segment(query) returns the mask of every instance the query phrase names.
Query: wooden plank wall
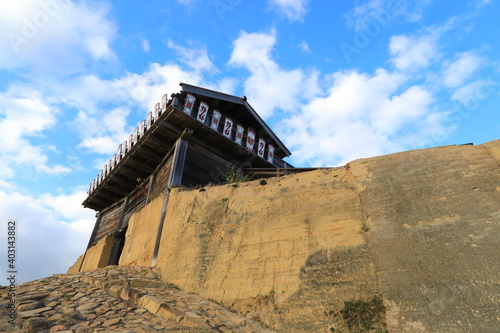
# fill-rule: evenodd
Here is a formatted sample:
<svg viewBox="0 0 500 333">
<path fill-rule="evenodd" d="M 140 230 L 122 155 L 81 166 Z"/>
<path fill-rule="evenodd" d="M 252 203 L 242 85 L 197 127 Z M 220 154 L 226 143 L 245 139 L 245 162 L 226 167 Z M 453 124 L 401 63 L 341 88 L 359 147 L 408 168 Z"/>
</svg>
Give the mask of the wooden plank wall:
<svg viewBox="0 0 500 333">
<path fill-rule="evenodd" d="M 199 145 L 191 141 L 190 140 L 187 152 L 182 181 L 182 185 L 188 187 L 192 187 L 200 185 L 205 185 L 209 183 L 221 183 L 222 179 L 221 178 L 222 173 L 231 169 L 231 167 L 236 167 L 237 165 L 230 161 L 224 159 L 208 151 Z"/>
<path fill-rule="evenodd" d="M 104 212 L 102 217 L 95 237 L 93 241 L 94 244 L 106 235 L 110 234 L 117 229 L 123 209 L 123 202 Z M 141 209 L 146 205 L 147 193 L 149 182 L 145 181 L 130 197 L 126 208 L 124 214 L 123 226 L 129 225 L 128 224 L 130 217 Z M 150 195 L 150 200 L 160 194 L 166 188 L 168 181 L 172 165 L 172 158 L 169 158 L 165 164 L 158 170 L 152 191 Z"/>
<path fill-rule="evenodd" d="M 131 216 L 145 206 L 147 195 L 147 189 L 148 187 L 146 182 L 136 193 L 134 193 L 130 198 L 128 204 L 125 210 L 123 225 L 124 226 L 128 225 L 128 222 Z"/>
<path fill-rule="evenodd" d="M 173 160 L 173 157 L 171 156 L 160 170 L 158 170 L 155 180 L 154 185 L 149 198 L 150 201 L 164 191 L 168 183 L 169 178 Z"/>
<path fill-rule="evenodd" d="M 104 213 L 101 219 L 98 231 L 95 238 L 93 242 L 94 243 L 98 241 L 106 235 L 114 231 L 118 225 L 120 219 L 121 211 L 122 213 L 123 201 L 121 204 L 117 205 Z"/>
</svg>

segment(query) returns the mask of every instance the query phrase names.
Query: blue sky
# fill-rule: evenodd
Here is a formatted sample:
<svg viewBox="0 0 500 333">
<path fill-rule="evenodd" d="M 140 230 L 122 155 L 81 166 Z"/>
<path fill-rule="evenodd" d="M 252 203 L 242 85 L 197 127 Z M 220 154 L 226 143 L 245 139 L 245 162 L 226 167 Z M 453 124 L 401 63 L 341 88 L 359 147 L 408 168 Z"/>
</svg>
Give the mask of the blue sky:
<svg viewBox="0 0 500 333">
<path fill-rule="evenodd" d="M 180 91 L 179 82 L 190 83 L 241 96 L 246 95 L 249 102 L 268 123 L 292 152 L 289 162 L 297 166 L 339 166 L 355 159 L 414 149 L 471 142 L 479 144 L 500 138 L 497 130 L 500 117 L 500 41 L 498 37 L 500 6 L 495 0 L 445 1 L 367 0 L 353 1 L 271 0 L 152 0 L 145 2 L 126 0 L 25 0 L 0 3 L 0 226 L 0 254 L 5 258 L 6 225 L 9 218 L 18 220 L 18 268 L 20 282 L 63 272 L 83 253 L 95 220 L 93 211 L 81 208 L 88 184 L 124 140 L 163 96 Z M 5 261 L 0 258 L 0 269 L 5 272 Z"/>
</svg>

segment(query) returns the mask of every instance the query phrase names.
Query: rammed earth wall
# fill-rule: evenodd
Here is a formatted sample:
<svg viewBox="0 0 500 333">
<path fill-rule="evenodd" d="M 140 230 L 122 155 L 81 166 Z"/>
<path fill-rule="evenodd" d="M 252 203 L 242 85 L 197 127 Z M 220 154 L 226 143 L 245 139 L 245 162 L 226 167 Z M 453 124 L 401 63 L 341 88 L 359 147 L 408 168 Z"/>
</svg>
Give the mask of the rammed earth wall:
<svg viewBox="0 0 500 333">
<path fill-rule="evenodd" d="M 477 146 L 451 146 L 420 150 L 354 161 L 342 168 L 328 169 L 271 179 L 264 186 L 258 181 L 188 190 L 174 189 L 170 192 L 167 211 L 156 265 L 166 280 L 187 291 L 195 292 L 254 315 L 278 331 L 289 332 L 321 332 L 340 325 L 335 314 L 349 300 L 369 300 L 380 293 L 387 308 L 386 315 L 388 332 L 494 332 L 500 325 L 499 295 L 500 257 L 500 140 Z M 134 216 L 128 232 L 120 264 L 150 265 L 151 240 L 155 238 L 158 227 L 162 199 L 158 198 Z"/>
</svg>

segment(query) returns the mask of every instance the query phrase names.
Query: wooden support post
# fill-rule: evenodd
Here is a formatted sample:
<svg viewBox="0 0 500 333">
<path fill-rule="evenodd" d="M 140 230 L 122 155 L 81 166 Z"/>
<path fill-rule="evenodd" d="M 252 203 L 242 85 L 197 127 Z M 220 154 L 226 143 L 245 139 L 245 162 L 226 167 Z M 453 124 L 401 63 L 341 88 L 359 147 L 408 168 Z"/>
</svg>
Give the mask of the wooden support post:
<svg viewBox="0 0 500 333">
<path fill-rule="evenodd" d="M 157 174 L 157 170 L 151 175 L 148 187 L 148 191 L 146 197 L 145 203 L 144 207 L 145 206 L 150 202 L 150 197 L 153 189 Z"/>
<path fill-rule="evenodd" d="M 159 250 L 162 232 L 167 208 L 170 191 L 171 190 L 168 186 L 165 190 L 165 195 L 162 207 L 162 209 L 158 231 L 156 239 L 154 251 L 152 259 L 151 267 L 155 267 L 156 266 Z"/>
<path fill-rule="evenodd" d="M 99 228 L 102 216 L 102 213 L 100 212 L 99 211 L 98 216 L 95 224 L 90 238 L 87 246 L 87 250 L 91 247 L 93 242 L 94 242 L 96 236 Z"/>
<path fill-rule="evenodd" d="M 193 131 L 186 129 L 176 143 L 173 158 L 172 168 L 170 172 L 169 178 L 165 192 L 165 197 L 163 203 L 155 245 L 151 266 L 152 267 L 156 266 L 160 245 L 163 227 L 166 214 L 170 190 L 172 186 L 177 185 L 181 185 L 182 177 L 187 149 L 188 145 L 188 141 Z"/>
<path fill-rule="evenodd" d="M 83 264 L 85 260 L 88 249 L 92 246 L 92 244 L 94 241 L 98 231 L 101 220 L 103 214 L 100 212 L 99 211 L 96 222 L 95 224 L 90 238 L 85 252 L 81 261 L 80 266 L 78 270 L 78 272 L 80 272 L 82 268 Z"/>
<path fill-rule="evenodd" d="M 123 227 L 125 215 L 129 200 L 128 195 L 124 200 L 122 208 L 118 225 L 113 233 L 114 239 L 113 245 L 108 262 L 108 265 L 118 265 L 119 259 L 124 245 L 125 237 L 125 230 L 124 232 Z"/>
<path fill-rule="evenodd" d="M 176 141 L 173 159 L 172 169 L 169 176 L 168 185 L 166 186 L 170 187 L 178 185 L 179 186 L 181 185 L 186 155 L 187 154 L 188 140 L 192 133 L 192 131 L 185 130 L 179 139 Z"/>
</svg>

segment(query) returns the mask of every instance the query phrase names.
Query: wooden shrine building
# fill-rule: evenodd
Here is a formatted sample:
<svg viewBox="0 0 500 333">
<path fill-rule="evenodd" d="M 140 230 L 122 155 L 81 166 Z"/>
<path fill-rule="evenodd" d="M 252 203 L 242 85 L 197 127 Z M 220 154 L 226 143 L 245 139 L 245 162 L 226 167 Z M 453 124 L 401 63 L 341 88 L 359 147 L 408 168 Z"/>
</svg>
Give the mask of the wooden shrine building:
<svg viewBox="0 0 500 333">
<path fill-rule="evenodd" d="M 287 169 L 292 167 L 282 160 L 292 154 L 250 105 L 246 99 L 187 84 L 181 83 L 182 90 L 169 98 L 166 94 L 162 99 L 126 140 L 118 146 L 117 152 L 106 164 L 89 186 L 88 196 L 82 205 L 97 211 L 97 220 L 87 248 L 91 247 L 104 237 L 112 235 L 116 238 L 107 264 L 117 264 L 124 242 L 124 234 L 131 216 L 145 206 L 150 200 L 165 191 L 166 193 L 162 216 L 164 220 L 169 189 L 178 186 L 190 187 L 222 182 L 222 173 L 232 170 L 242 174 L 257 170 Z M 157 255 L 163 221 L 160 221 L 155 253 Z"/>
</svg>

